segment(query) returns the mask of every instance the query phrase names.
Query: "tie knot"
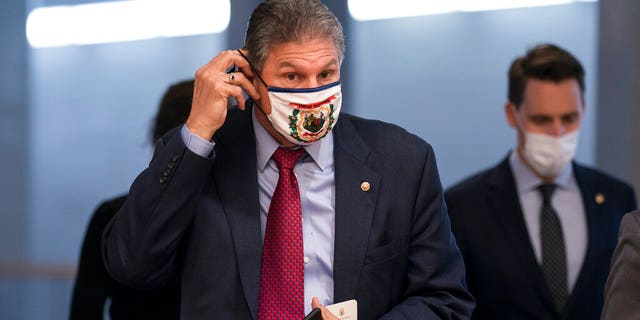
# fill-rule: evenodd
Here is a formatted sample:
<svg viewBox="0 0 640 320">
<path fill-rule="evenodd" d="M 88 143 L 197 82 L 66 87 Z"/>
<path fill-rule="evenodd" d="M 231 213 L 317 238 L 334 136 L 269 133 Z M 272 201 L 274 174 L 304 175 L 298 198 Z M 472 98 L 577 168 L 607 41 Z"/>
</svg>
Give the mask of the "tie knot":
<svg viewBox="0 0 640 320">
<path fill-rule="evenodd" d="M 293 169 L 296 163 L 306 151 L 302 148 L 294 149 L 289 149 L 280 147 L 273 153 L 272 157 L 279 169 L 283 170 L 284 169 Z"/>
<path fill-rule="evenodd" d="M 556 184 L 550 183 L 545 183 L 538 186 L 538 190 L 539 190 L 542 196 L 543 202 L 545 204 L 550 204 L 551 200 L 551 198 L 556 188 Z"/>
</svg>

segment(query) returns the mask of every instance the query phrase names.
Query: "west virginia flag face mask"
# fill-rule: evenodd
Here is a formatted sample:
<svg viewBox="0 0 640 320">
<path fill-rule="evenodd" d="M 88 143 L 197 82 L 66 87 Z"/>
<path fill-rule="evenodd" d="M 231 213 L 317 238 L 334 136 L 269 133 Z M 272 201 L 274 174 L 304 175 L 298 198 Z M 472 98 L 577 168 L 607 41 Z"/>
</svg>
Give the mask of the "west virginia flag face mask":
<svg viewBox="0 0 640 320">
<path fill-rule="evenodd" d="M 333 128 L 338 119 L 342 102 L 341 85 L 340 81 L 314 88 L 284 88 L 268 86 L 249 60 L 242 51 L 238 50 L 239 54 L 248 62 L 254 73 L 267 88 L 269 100 L 271 105 L 271 114 L 266 114 L 261 106 L 257 106 L 265 115 L 277 132 L 290 142 L 297 145 L 308 145 L 326 136 Z"/>
<path fill-rule="evenodd" d="M 337 121 L 340 112 L 342 99 L 340 80 L 330 84 L 315 88 L 289 88 L 267 87 L 269 99 L 271 106 L 271 113 L 266 116 L 276 130 L 289 141 L 297 145 L 307 145 L 324 137 L 330 132 Z"/>
</svg>

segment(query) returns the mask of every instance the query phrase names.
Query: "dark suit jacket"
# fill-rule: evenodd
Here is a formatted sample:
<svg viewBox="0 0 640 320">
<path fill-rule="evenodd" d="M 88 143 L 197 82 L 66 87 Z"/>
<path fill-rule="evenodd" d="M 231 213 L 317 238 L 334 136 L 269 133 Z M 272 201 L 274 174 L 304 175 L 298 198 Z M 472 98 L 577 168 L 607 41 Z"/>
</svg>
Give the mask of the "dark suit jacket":
<svg viewBox="0 0 640 320">
<path fill-rule="evenodd" d="M 580 274 L 563 313 L 559 314 L 554 309 L 551 296 L 546 286 L 543 274 L 534 254 L 521 208 L 513 175 L 508 160 L 507 158 L 498 165 L 463 181 L 447 190 L 446 197 L 453 231 L 465 259 L 469 289 L 478 303 L 472 319 L 598 319 L 603 305 L 603 288 L 608 273 L 611 256 L 616 244 L 616 236 L 621 217 L 636 207 L 635 194 L 630 186 L 600 172 L 573 163 L 573 170 L 583 198 L 588 230 L 588 247 Z M 604 202 L 599 204 L 594 200 L 597 194 L 604 196 Z"/>
<path fill-rule="evenodd" d="M 602 320 L 630 320 L 640 318 L 640 209 L 625 215 L 621 223 L 619 235 L 619 241 L 613 255 L 610 274 L 605 287 L 605 303 L 602 314 Z"/>
<path fill-rule="evenodd" d="M 114 278 L 134 286 L 145 287 L 163 284 L 166 278 L 178 270 L 182 271 L 182 319 L 257 319 L 262 247 L 259 212 L 255 140 L 250 110 L 244 112 L 231 110 L 223 127 L 215 135 L 215 159 L 205 159 L 194 154 L 186 148 L 177 130 L 169 133 L 159 141 L 151 164 L 135 181 L 125 204 L 104 235 L 104 259 L 110 273 Z M 426 142 L 395 126 L 342 114 L 334 130 L 335 195 L 334 301 L 338 302 L 355 298 L 358 302 L 359 319 L 376 319 L 386 314 L 385 319 L 466 319 L 473 307 L 473 300 L 466 290 L 463 261 L 452 234 L 432 149 Z M 371 189 L 365 193 L 360 186 L 363 181 L 370 181 Z"/>
<path fill-rule="evenodd" d="M 70 315 L 70 320 L 102 320 L 104 316 L 104 308 L 106 301 L 110 299 L 109 312 L 110 319 L 115 320 L 179 319 L 180 307 L 180 291 L 179 278 L 175 277 L 163 288 L 152 290 L 136 290 L 120 284 L 109 276 L 102 261 L 101 247 L 102 235 L 105 227 L 126 200 L 126 195 L 103 202 L 92 216 L 83 241 L 78 271 L 76 276 L 71 304 Z"/>
</svg>

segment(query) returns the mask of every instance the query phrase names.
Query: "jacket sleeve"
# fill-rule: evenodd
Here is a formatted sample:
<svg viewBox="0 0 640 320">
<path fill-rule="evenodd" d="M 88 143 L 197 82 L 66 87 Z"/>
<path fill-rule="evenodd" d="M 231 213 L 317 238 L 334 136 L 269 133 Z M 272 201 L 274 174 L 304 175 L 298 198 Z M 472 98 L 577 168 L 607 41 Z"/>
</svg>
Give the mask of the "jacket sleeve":
<svg viewBox="0 0 640 320">
<path fill-rule="evenodd" d="M 605 286 L 605 301 L 602 316 L 603 320 L 612 320 L 635 319 L 640 313 L 640 293 L 637 288 L 640 288 L 640 223 L 638 219 L 640 216 L 640 211 L 635 211 L 637 212 L 625 215 L 622 221 L 620 231 L 619 241 L 613 255 L 610 273 Z"/>
<path fill-rule="evenodd" d="M 102 242 L 102 253 L 105 266 L 110 275 L 119 282 L 135 288 L 145 289 L 163 286 L 178 268 L 176 256 L 182 240 L 196 212 L 196 199 L 210 175 L 214 160 L 201 157 L 189 151 L 182 140 L 178 128 L 171 131 L 157 142 L 153 158 L 148 167 L 135 180 L 130 189 L 129 195 L 123 206 L 105 229 Z"/>
</svg>

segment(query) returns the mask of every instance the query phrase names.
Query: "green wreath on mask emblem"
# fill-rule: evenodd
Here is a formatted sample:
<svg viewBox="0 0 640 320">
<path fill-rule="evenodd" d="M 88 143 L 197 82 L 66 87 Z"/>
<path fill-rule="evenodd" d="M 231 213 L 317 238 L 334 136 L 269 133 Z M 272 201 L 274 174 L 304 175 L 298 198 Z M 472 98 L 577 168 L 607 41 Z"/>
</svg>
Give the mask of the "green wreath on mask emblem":
<svg viewBox="0 0 640 320">
<path fill-rule="evenodd" d="M 298 123 L 300 110 L 295 108 L 292 113 L 289 117 L 289 121 L 290 135 L 292 137 L 298 141 L 305 143 L 310 142 L 303 139 L 299 136 L 297 124 Z M 334 110 L 334 105 L 330 103 L 329 108 L 329 112 L 327 129 L 322 136 L 320 136 L 315 140 L 318 140 L 326 136 L 331 129 L 335 120 L 333 112 Z"/>
</svg>

